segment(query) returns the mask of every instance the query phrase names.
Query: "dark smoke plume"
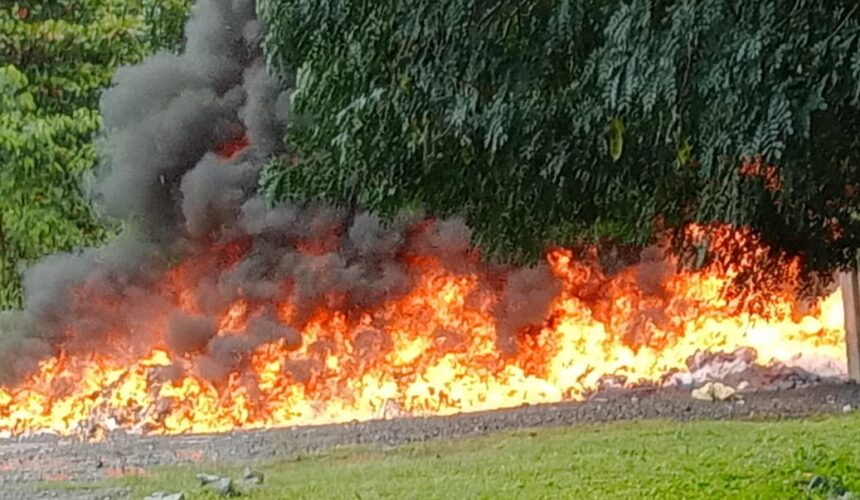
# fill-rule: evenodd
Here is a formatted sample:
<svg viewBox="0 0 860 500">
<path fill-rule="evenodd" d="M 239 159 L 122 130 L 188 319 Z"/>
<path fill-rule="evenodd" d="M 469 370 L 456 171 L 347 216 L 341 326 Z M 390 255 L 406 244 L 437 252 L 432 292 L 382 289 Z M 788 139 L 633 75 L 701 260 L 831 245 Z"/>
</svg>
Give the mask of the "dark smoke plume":
<svg viewBox="0 0 860 500">
<path fill-rule="evenodd" d="M 263 160 L 278 150 L 284 129 L 286 95 L 266 72 L 260 45 L 263 29 L 255 18 L 254 0 L 198 0 L 186 28 L 186 46 L 182 54 L 157 53 L 136 66 L 119 68 L 100 102 L 104 125 L 99 143 L 104 158 L 91 190 L 96 206 L 105 216 L 122 221 L 122 234 L 104 247 L 50 256 L 24 272 L 25 310 L 0 315 L 0 383 L 14 383 L 37 367 L 38 362 L 57 353 L 110 352 L 117 355 L 146 353 L 158 341 L 176 356 L 196 356 L 198 374 L 217 381 L 245 364 L 249 351 L 275 339 L 296 350 L 303 344 L 299 332 L 317 307 L 331 307 L 349 314 L 375 307 L 410 290 L 416 277 L 407 264 L 411 255 L 432 256 L 452 270 L 467 271 L 479 265 L 470 244 L 470 231 L 460 220 L 428 221 L 407 217 L 388 226 L 370 213 L 353 214 L 326 206 L 280 205 L 272 207 L 256 193 Z M 502 348 L 510 352 L 516 328 L 541 320 L 556 289 L 546 269 L 515 272 L 505 284 L 499 318 Z M 261 305 L 244 331 L 216 335 L 219 319 L 230 305 L 243 298 Z M 322 342 L 308 348 L 308 358 L 291 360 L 285 374 L 303 382 L 317 370 L 322 354 L 336 347 Z M 357 350 L 368 357 L 391 344 L 385 332 L 367 327 L 357 340 Z M 222 144 L 245 139 L 250 146 L 228 160 L 214 153 Z M 189 286 L 191 306 L 177 309 L 177 291 L 168 285 L 173 279 Z M 287 301 L 294 307 L 288 323 L 278 317 L 276 304 Z M 164 278 L 179 263 L 183 263 L 179 277 Z M 180 375 L 179 367 L 170 367 L 169 378 Z"/>
</svg>

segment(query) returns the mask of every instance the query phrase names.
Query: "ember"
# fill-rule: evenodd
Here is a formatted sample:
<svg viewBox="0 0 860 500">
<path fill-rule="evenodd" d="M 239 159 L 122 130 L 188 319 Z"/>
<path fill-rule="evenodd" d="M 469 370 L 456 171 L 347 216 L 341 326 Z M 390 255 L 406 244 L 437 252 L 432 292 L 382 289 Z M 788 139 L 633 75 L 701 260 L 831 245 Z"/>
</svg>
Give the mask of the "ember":
<svg viewBox="0 0 860 500">
<path fill-rule="evenodd" d="M 218 146 L 215 151 L 219 158 L 230 160 L 235 158 L 240 153 L 246 149 L 250 144 L 246 135 L 242 135 L 236 138 L 225 142 Z"/>
</svg>

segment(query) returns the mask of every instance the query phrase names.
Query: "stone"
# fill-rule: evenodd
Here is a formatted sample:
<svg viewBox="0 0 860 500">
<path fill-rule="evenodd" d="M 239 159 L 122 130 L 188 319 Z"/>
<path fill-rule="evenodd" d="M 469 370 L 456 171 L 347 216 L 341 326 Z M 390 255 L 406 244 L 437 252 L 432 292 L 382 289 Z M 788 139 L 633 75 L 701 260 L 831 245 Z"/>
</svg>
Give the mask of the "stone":
<svg viewBox="0 0 860 500">
<path fill-rule="evenodd" d="M 236 493 L 232 478 L 211 474 L 201 473 L 196 476 L 202 486 L 205 486 L 217 494 L 223 496 L 231 496 Z"/>
<path fill-rule="evenodd" d="M 719 383 L 715 383 L 713 387 L 714 396 L 716 400 L 723 401 L 731 398 L 735 395 L 737 391 L 733 388 L 729 386 Z"/>
<path fill-rule="evenodd" d="M 814 490 L 821 489 L 827 486 L 828 482 L 827 478 L 819 475 L 813 475 L 810 479 L 806 489 L 810 490 Z"/>
<path fill-rule="evenodd" d="M 201 485 L 206 485 L 217 481 L 223 478 L 221 476 L 204 473 L 200 473 L 195 477 L 200 481 Z"/>
<path fill-rule="evenodd" d="M 144 500 L 185 500 L 185 497 L 183 493 L 156 492 L 144 498 Z"/>
<path fill-rule="evenodd" d="M 242 478 L 244 483 L 250 485 L 255 485 L 262 484 L 265 476 L 261 473 L 253 470 L 246 466 L 243 471 L 243 476 Z"/>
<path fill-rule="evenodd" d="M 709 382 L 701 387 L 692 391 L 691 396 L 695 399 L 709 401 L 724 401 L 734 397 L 737 392 L 734 388 L 718 382 Z"/>
<path fill-rule="evenodd" d="M 218 495 L 223 496 L 233 496 L 236 492 L 233 486 L 233 479 L 226 477 L 222 477 L 217 480 L 209 483 L 207 485 L 212 491 Z"/>
<path fill-rule="evenodd" d="M 852 405 L 850 404 L 845 404 L 842 409 L 843 413 L 848 413 L 852 411 L 853 409 Z"/>
<path fill-rule="evenodd" d="M 846 489 L 840 480 L 817 475 L 812 475 L 807 485 L 807 491 L 810 493 L 817 493 L 821 496 L 826 495 L 827 500 L 855 500 L 856 497 L 854 493 Z"/>
</svg>

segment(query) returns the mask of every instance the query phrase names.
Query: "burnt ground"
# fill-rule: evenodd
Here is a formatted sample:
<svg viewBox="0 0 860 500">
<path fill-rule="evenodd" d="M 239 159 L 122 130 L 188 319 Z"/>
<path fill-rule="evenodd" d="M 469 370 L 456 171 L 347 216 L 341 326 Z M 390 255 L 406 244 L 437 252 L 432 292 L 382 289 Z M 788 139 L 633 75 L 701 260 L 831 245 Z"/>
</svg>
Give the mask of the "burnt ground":
<svg viewBox="0 0 860 500">
<path fill-rule="evenodd" d="M 118 498 L 125 492 L 118 490 L 80 491 L 73 496 L 69 491 L 37 491 L 38 483 L 45 481 L 95 481 L 123 474 L 134 474 L 145 468 L 162 465 L 204 463 L 240 463 L 295 456 L 299 454 L 321 452 L 336 446 L 365 444 L 387 447 L 439 438 L 452 438 L 524 428 L 560 426 L 623 420 L 664 419 L 683 421 L 702 419 L 781 419 L 840 413 L 860 408 L 860 384 L 828 383 L 796 388 L 771 389 L 745 393 L 733 401 L 712 402 L 691 399 L 689 390 L 671 389 L 647 389 L 606 391 L 595 395 L 585 402 L 533 406 L 443 417 L 409 418 L 274 430 L 237 432 L 217 435 L 143 436 L 116 434 L 101 442 L 89 443 L 49 436 L 0 440 L 0 488 L 3 498 Z"/>
</svg>

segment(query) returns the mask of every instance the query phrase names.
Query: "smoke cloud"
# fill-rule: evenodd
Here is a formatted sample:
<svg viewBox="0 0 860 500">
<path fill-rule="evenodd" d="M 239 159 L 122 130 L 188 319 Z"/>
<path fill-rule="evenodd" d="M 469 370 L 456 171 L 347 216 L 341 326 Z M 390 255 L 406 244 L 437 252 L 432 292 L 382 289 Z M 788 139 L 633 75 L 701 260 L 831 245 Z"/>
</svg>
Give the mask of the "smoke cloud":
<svg viewBox="0 0 860 500">
<path fill-rule="evenodd" d="M 516 356 L 523 329 L 543 323 L 562 287 L 547 265 L 513 271 L 484 264 L 471 244 L 471 231 L 461 219 L 433 220 L 407 214 L 388 224 L 371 214 L 316 204 L 271 204 L 258 194 L 259 175 L 266 158 L 279 151 L 289 115 L 289 96 L 266 71 L 260 42 L 264 31 L 255 17 L 254 0 L 198 0 L 186 28 L 186 46 L 182 54 L 156 53 L 137 66 L 119 68 L 100 102 L 104 126 L 98 142 L 103 159 L 90 189 L 95 206 L 106 216 L 121 222 L 122 233 L 106 246 L 50 256 L 24 273 L 25 311 L 0 313 L 0 384 L 13 384 L 33 371 L 41 360 L 63 353 L 106 352 L 135 359 L 157 347 L 168 350 L 175 362 L 160 372 L 170 380 L 190 371 L 216 382 L 244 368 L 255 350 L 276 341 L 296 355 L 283 366 L 283 375 L 303 384 L 312 380 L 342 343 L 304 335 L 318 310 L 338 311 L 337 320 L 351 325 L 350 363 L 371 363 L 393 348 L 392 332 L 365 313 L 373 309 L 387 316 L 385 307 L 433 278 L 421 264 L 431 259 L 435 271 L 481 277 L 468 296 L 466 306 L 493 313 L 499 356 Z M 449 352 L 464 352 L 469 332 L 446 326 L 429 330 L 427 338 Z M 637 277 L 647 293 L 660 294 L 665 265 L 654 257 Z M 405 305 L 418 332 L 431 321 L 419 305 Z M 600 295 L 599 282 L 573 292 L 582 297 Z M 248 144 L 239 151 L 225 151 L 224 144 Z"/>
<path fill-rule="evenodd" d="M 461 220 L 425 221 L 415 215 L 387 225 L 376 216 L 319 205 L 270 204 L 256 194 L 262 163 L 281 146 L 289 98 L 266 71 L 261 48 L 263 29 L 255 18 L 254 0 L 198 0 L 186 28 L 186 45 L 182 54 L 156 53 L 137 65 L 118 69 L 100 104 L 104 127 L 98 142 L 103 159 L 90 190 L 95 206 L 107 217 L 121 221 L 123 234 L 104 247 L 50 256 L 24 272 L 25 310 L 0 314 L 0 357 L 10 361 L 0 368 L 0 383 L 13 383 L 34 370 L 41 360 L 60 353 L 115 350 L 115 354 L 139 355 L 159 344 L 178 357 L 195 357 L 198 374 L 217 381 L 246 363 L 250 352 L 267 342 L 280 341 L 294 351 L 304 344 L 300 331 L 318 308 L 332 308 L 351 316 L 401 297 L 416 285 L 417 274 L 410 268 L 411 255 L 434 258 L 452 272 L 476 270 L 479 264 L 470 244 L 471 232 Z M 546 269 L 514 273 L 505 288 L 499 323 L 509 352 L 516 328 L 542 319 L 554 290 Z M 316 341 L 285 368 L 285 375 L 307 381 L 334 345 Z M 371 359 L 392 346 L 388 333 L 368 325 L 355 337 L 356 352 Z M 231 331 L 218 323 L 231 306 L 242 299 L 256 305 L 244 331 Z M 249 146 L 229 159 L 216 153 L 220 145 L 245 139 Z M 164 370 L 172 379 L 183 371 L 176 365 Z M 288 319 L 278 310 L 284 302 L 292 305 Z"/>
</svg>

